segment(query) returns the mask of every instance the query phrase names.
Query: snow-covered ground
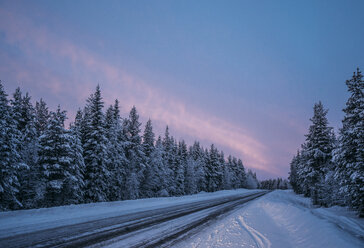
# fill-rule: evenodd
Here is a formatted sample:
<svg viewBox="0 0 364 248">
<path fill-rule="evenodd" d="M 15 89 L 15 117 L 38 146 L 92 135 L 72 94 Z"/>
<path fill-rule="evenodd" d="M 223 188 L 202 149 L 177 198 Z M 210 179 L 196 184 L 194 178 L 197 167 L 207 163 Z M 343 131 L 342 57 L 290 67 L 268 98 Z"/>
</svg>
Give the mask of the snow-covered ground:
<svg viewBox="0 0 364 248">
<path fill-rule="evenodd" d="M 354 213 L 340 207 L 326 208 L 316 208 L 310 203 L 310 199 L 299 196 L 288 190 L 277 190 L 237 207 L 231 212 L 223 214 L 215 220 L 207 222 L 198 228 L 187 233 L 179 243 L 173 243 L 173 247 L 181 248 L 188 247 L 277 247 L 281 248 L 290 247 L 330 247 L 337 248 L 364 247 L 364 219 L 357 218 Z M 84 235 L 71 230 L 82 230 L 92 235 L 105 229 L 117 227 L 119 222 L 114 223 L 110 222 L 110 227 L 95 226 L 89 230 L 77 229 L 82 223 L 88 223 L 113 217 L 133 215 L 142 217 L 141 213 L 152 210 L 154 212 L 161 208 L 170 211 L 170 208 L 185 206 L 189 208 L 205 202 L 216 202 L 233 197 L 253 194 L 260 191 L 240 189 L 210 193 L 201 193 L 196 195 L 179 197 L 144 199 L 116 202 L 75 205 L 44 209 L 26 210 L 0 213 L 0 246 L 4 245 L 11 236 L 24 238 L 26 233 L 31 240 L 34 234 L 54 235 L 52 229 L 58 227 L 60 238 L 67 237 L 62 235 Z M 132 235 L 116 236 L 112 239 L 99 243 L 93 243 L 97 247 L 109 246 L 114 247 L 127 246 L 155 236 L 160 237 L 187 224 L 205 217 L 217 209 L 222 208 L 224 204 L 204 210 L 198 211 L 139 229 Z M 13 239 L 11 244 L 17 244 L 17 239 Z M 27 247 L 27 245 L 19 245 L 19 247 Z M 68 225 L 78 224 L 73 227 Z"/>
<path fill-rule="evenodd" d="M 276 247 L 280 248 L 291 247 L 300 247 L 304 248 L 315 247 L 341 248 L 360 247 L 364 247 L 364 219 L 357 218 L 355 214 L 341 207 L 325 208 L 314 208 L 311 204 L 309 199 L 299 196 L 288 190 L 277 190 L 266 195 L 254 201 L 248 203 L 243 207 L 233 212 L 224 218 L 212 224 L 201 232 L 197 233 L 175 246 L 177 247 L 222 247 L 226 248 L 233 247 Z"/>
<path fill-rule="evenodd" d="M 38 209 L 4 212 L 0 212 L 0 238 L 47 229 L 101 219 L 151 210 L 155 209 L 208 200 L 212 200 L 224 197 L 235 196 L 249 194 L 261 191 L 257 190 L 237 189 L 239 190 L 227 190 L 210 193 L 201 193 L 189 196 L 175 197 L 156 198 L 110 202 L 75 205 Z"/>
</svg>

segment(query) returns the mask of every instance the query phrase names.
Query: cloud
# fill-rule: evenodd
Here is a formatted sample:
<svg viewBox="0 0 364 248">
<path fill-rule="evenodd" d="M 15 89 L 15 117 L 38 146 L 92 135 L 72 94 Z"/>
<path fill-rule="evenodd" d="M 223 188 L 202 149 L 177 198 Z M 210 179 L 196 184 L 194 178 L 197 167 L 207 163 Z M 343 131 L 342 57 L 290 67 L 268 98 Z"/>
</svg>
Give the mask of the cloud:
<svg viewBox="0 0 364 248">
<path fill-rule="evenodd" d="M 275 174 L 274 168 L 268 168 L 268 160 L 265 146 L 255 138 L 243 127 L 229 123 L 194 107 L 189 106 L 176 96 L 172 96 L 163 90 L 154 88 L 150 82 L 141 79 L 112 64 L 100 56 L 85 49 L 57 35 L 45 27 L 36 26 L 30 19 L 5 9 L 0 9 L 0 31 L 4 33 L 6 42 L 24 52 L 30 58 L 40 62 L 42 56 L 47 57 L 51 62 L 67 64 L 73 68 L 72 73 L 73 78 L 65 82 L 63 75 L 55 76 L 44 65 L 42 70 L 37 70 L 47 81 L 42 83 L 54 94 L 72 94 L 77 98 L 85 99 L 92 89 L 89 85 L 101 84 L 106 103 L 110 104 L 117 97 L 123 106 L 136 105 L 142 116 L 163 122 L 179 132 L 223 146 L 235 151 L 242 156 L 245 164 L 252 168 L 266 171 Z M 19 68 L 18 80 L 26 80 L 30 73 Z M 95 78 L 102 81 L 96 83 Z"/>
</svg>

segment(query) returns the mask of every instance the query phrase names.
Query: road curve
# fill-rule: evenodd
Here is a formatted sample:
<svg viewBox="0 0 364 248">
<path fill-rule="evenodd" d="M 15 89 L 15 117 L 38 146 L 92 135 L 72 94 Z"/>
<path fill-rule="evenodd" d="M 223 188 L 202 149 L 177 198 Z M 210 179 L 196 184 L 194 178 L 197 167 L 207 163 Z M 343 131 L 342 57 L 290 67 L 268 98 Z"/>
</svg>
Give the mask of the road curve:
<svg viewBox="0 0 364 248">
<path fill-rule="evenodd" d="M 247 195 L 222 197 L 212 200 L 205 200 L 168 207 L 162 208 L 102 219 L 71 225 L 64 226 L 8 237 L 0 238 L 0 247 L 12 247 L 16 248 L 33 247 L 100 247 L 112 245 L 115 247 L 151 247 L 168 246 L 183 237 L 190 231 L 239 205 L 257 198 L 268 192 L 259 192 Z"/>
</svg>

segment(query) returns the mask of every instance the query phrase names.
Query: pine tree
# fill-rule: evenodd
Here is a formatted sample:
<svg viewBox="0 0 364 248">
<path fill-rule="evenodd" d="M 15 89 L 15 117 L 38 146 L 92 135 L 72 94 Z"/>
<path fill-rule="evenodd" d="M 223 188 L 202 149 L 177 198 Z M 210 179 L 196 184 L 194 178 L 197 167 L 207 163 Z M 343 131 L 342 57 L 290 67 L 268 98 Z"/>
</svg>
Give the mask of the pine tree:
<svg viewBox="0 0 364 248">
<path fill-rule="evenodd" d="M 168 168 L 167 172 L 169 173 L 167 177 L 168 179 L 168 191 L 169 195 L 175 195 L 175 176 L 174 171 L 175 155 L 173 151 L 174 141 L 173 137 L 169 137 L 169 128 L 170 127 L 166 126 L 164 137 L 162 141 L 163 151 L 163 162 Z"/>
<path fill-rule="evenodd" d="M 90 96 L 84 112 L 84 122 L 82 130 L 83 134 L 83 150 L 85 166 L 85 196 L 87 202 L 94 202 L 107 201 L 107 192 L 109 172 L 107 167 L 108 163 L 107 150 L 107 141 L 105 129 L 105 117 L 102 109 L 104 104 L 102 100 L 100 88 L 97 85 L 95 93 Z"/>
<path fill-rule="evenodd" d="M 295 192 L 299 194 L 302 193 L 300 187 L 298 175 L 299 157 L 300 156 L 299 151 L 297 151 L 297 155 L 294 156 L 290 164 L 290 171 L 289 180 L 292 187 L 294 191 Z"/>
<path fill-rule="evenodd" d="M 50 117 L 49 114 L 48 108 L 46 104 L 41 98 L 39 102 L 36 102 L 35 111 L 35 126 L 37 133 L 38 137 L 43 134 L 43 132 L 47 129 L 49 117 Z"/>
<path fill-rule="evenodd" d="M 201 148 L 199 142 L 195 141 L 193 145 L 190 149 L 190 155 L 193 159 L 195 162 L 195 166 L 196 170 L 195 173 L 197 188 L 197 192 L 206 191 L 207 185 L 205 174 L 206 169 L 206 165 L 205 160 L 206 162 L 204 151 L 202 147 Z"/>
<path fill-rule="evenodd" d="M 110 174 L 108 190 L 108 200 L 122 200 L 122 191 L 126 178 L 125 169 L 127 162 L 125 155 L 124 146 L 124 139 L 119 110 L 118 100 L 115 100 L 115 104 L 109 107 L 106 113 L 106 135 L 108 142 L 107 146 L 107 150 L 109 161 L 108 166 L 108 170 Z"/>
<path fill-rule="evenodd" d="M 222 168 L 220 163 L 218 150 L 217 150 L 213 144 L 212 144 L 210 148 L 208 161 L 207 166 L 206 176 L 207 178 L 207 191 L 209 192 L 213 192 L 219 190 L 222 184 Z"/>
<path fill-rule="evenodd" d="M 187 158 L 186 165 L 185 184 L 185 193 L 188 194 L 194 194 L 198 192 L 197 183 L 199 178 L 198 161 L 194 160 L 192 156 L 188 156 Z"/>
<path fill-rule="evenodd" d="M 158 191 L 156 185 L 158 174 L 159 174 L 158 167 L 153 164 L 152 162 L 152 158 L 151 156 L 154 150 L 155 149 L 154 144 L 155 135 L 153 131 L 152 124 L 150 118 L 146 124 L 143 136 L 143 141 L 142 145 L 146 160 L 144 162 L 145 166 L 144 173 L 144 180 L 142 183 L 142 195 L 146 197 L 150 197 L 155 196 L 157 191 Z"/>
<path fill-rule="evenodd" d="M 247 174 L 247 178 L 246 187 L 249 189 L 255 189 L 259 188 L 259 183 L 256 177 L 256 174 L 254 173 L 249 169 Z"/>
<path fill-rule="evenodd" d="M 75 123 L 71 125 L 69 133 L 70 137 L 71 155 L 70 154 L 71 160 L 71 167 L 69 168 L 70 176 L 66 179 L 65 184 L 66 198 L 65 204 L 73 204 L 82 203 L 85 201 L 84 196 L 85 183 L 84 181 L 85 165 L 83 155 L 83 150 L 81 141 L 80 124 L 81 112 L 78 112 L 76 116 Z"/>
<path fill-rule="evenodd" d="M 126 139 L 125 146 L 125 152 L 129 165 L 127 169 L 127 178 L 125 191 L 125 195 L 127 199 L 136 199 L 140 197 L 140 184 L 144 179 L 144 172 L 145 166 L 144 162 L 145 160 L 145 156 L 141 142 L 140 129 L 141 124 L 139 121 L 139 116 L 134 105 L 129 114 L 129 118 L 124 120 L 124 131 Z"/>
<path fill-rule="evenodd" d="M 72 194 L 71 188 L 67 188 L 66 185 L 67 180 L 74 176 L 72 170 L 74 166 L 72 157 L 71 142 L 70 136 L 64 127 L 64 122 L 66 118 L 66 111 L 61 111 L 58 105 L 57 111 L 51 113 L 51 117 L 47 129 L 39 140 L 40 147 L 39 152 L 39 165 L 41 166 L 41 170 L 45 185 L 44 199 L 43 204 L 48 207 L 53 206 L 58 206 L 64 204 L 71 199 L 67 198 Z"/>
<path fill-rule="evenodd" d="M 237 164 L 238 172 L 238 176 L 237 174 L 239 184 L 238 187 L 240 188 L 244 188 L 246 185 L 246 174 L 245 169 L 243 163 L 241 159 L 238 159 Z"/>
<path fill-rule="evenodd" d="M 335 178 L 340 181 L 341 193 L 346 196 L 346 203 L 350 206 L 358 211 L 360 216 L 364 216 L 364 84 L 362 72 L 358 68 L 351 79 L 346 81 L 346 83 L 350 96 L 347 101 L 345 109 L 343 110 L 345 114 L 343 121 L 342 120 L 343 126 L 340 132 L 339 141 L 339 145 L 335 153 L 334 161 L 336 165 Z"/>
<path fill-rule="evenodd" d="M 153 131 L 152 124 L 151 120 L 149 119 L 146 124 L 143 136 L 143 149 L 146 156 L 149 157 L 151 153 L 152 153 L 154 149 L 154 145 L 155 135 Z"/>
<path fill-rule="evenodd" d="M 35 110 L 31 103 L 31 99 L 28 93 L 23 97 L 20 88 L 17 88 L 11 101 L 12 111 L 12 117 L 18 131 L 18 138 L 19 142 L 17 148 L 20 158 L 21 163 L 25 165 L 21 167 L 21 171 L 19 173 L 19 181 L 21 185 L 19 193 L 19 199 L 22 203 L 24 208 L 31 208 L 36 207 L 36 202 L 42 192 L 40 192 L 38 186 L 39 170 L 37 153 L 38 145 L 38 137 L 35 126 Z"/>
<path fill-rule="evenodd" d="M 185 176 L 186 172 L 187 156 L 187 148 L 185 143 L 182 139 L 182 141 L 177 144 L 177 143 L 174 144 L 173 149 L 174 159 L 173 168 L 174 174 L 175 190 L 174 194 L 177 195 L 184 195 L 185 193 Z"/>
<path fill-rule="evenodd" d="M 328 111 L 329 110 L 325 110 L 321 102 L 314 105 L 314 116 L 311 118 L 312 124 L 309 129 L 309 133 L 306 135 L 306 139 L 305 148 L 302 152 L 306 158 L 305 165 L 307 172 L 305 177 L 306 179 L 306 185 L 310 187 L 309 195 L 313 200 L 314 204 L 320 204 L 320 195 L 318 194 L 320 182 L 323 180 L 324 176 L 325 168 L 328 167 L 331 160 L 331 155 L 333 148 L 333 133 L 332 128 L 328 126 L 328 121 L 326 116 Z"/>
<path fill-rule="evenodd" d="M 0 210 L 4 210 L 17 209 L 23 207 L 17 196 L 20 186 L 18 178 L 19 173 L 20 161 L 20 156 L 17 151 L 17 147 L 19 146 L 19 143 L 16 126 L 11 116 L 11 109 L 8 103 L 8 99 L 0 80 L 0 159 Z"/>
</svg>

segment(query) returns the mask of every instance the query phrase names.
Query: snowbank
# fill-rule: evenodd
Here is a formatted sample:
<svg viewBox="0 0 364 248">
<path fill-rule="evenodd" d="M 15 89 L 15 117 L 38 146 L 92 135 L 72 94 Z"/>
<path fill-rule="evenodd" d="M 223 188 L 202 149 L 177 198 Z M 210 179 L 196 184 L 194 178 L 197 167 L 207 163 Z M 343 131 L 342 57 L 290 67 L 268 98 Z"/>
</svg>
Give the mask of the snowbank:
<svg viewBox="0 0 364 248">
<path fill-rule="evenodd" d="M 311 205 L 310 200 L 301 196 L 298 196 L 289 190 L 277 190 L 249 203 L 244 207 L 234 212 L 225 218 L 215 223 L 202 232 L 195 235 L 179 244 L 178 247 L 222 247 L 226 248 L 233 247 L 276 247 L 280 248 L 289 247 L 300 247 L 304 248 L 313 247 L 347 248 L 352 247 L 364 247 L 364 220 L 356 218 L 354 213 L 342 208 L 338 207 L 326 209 L 324 208 L 315 208 Z"/>
</svg>

